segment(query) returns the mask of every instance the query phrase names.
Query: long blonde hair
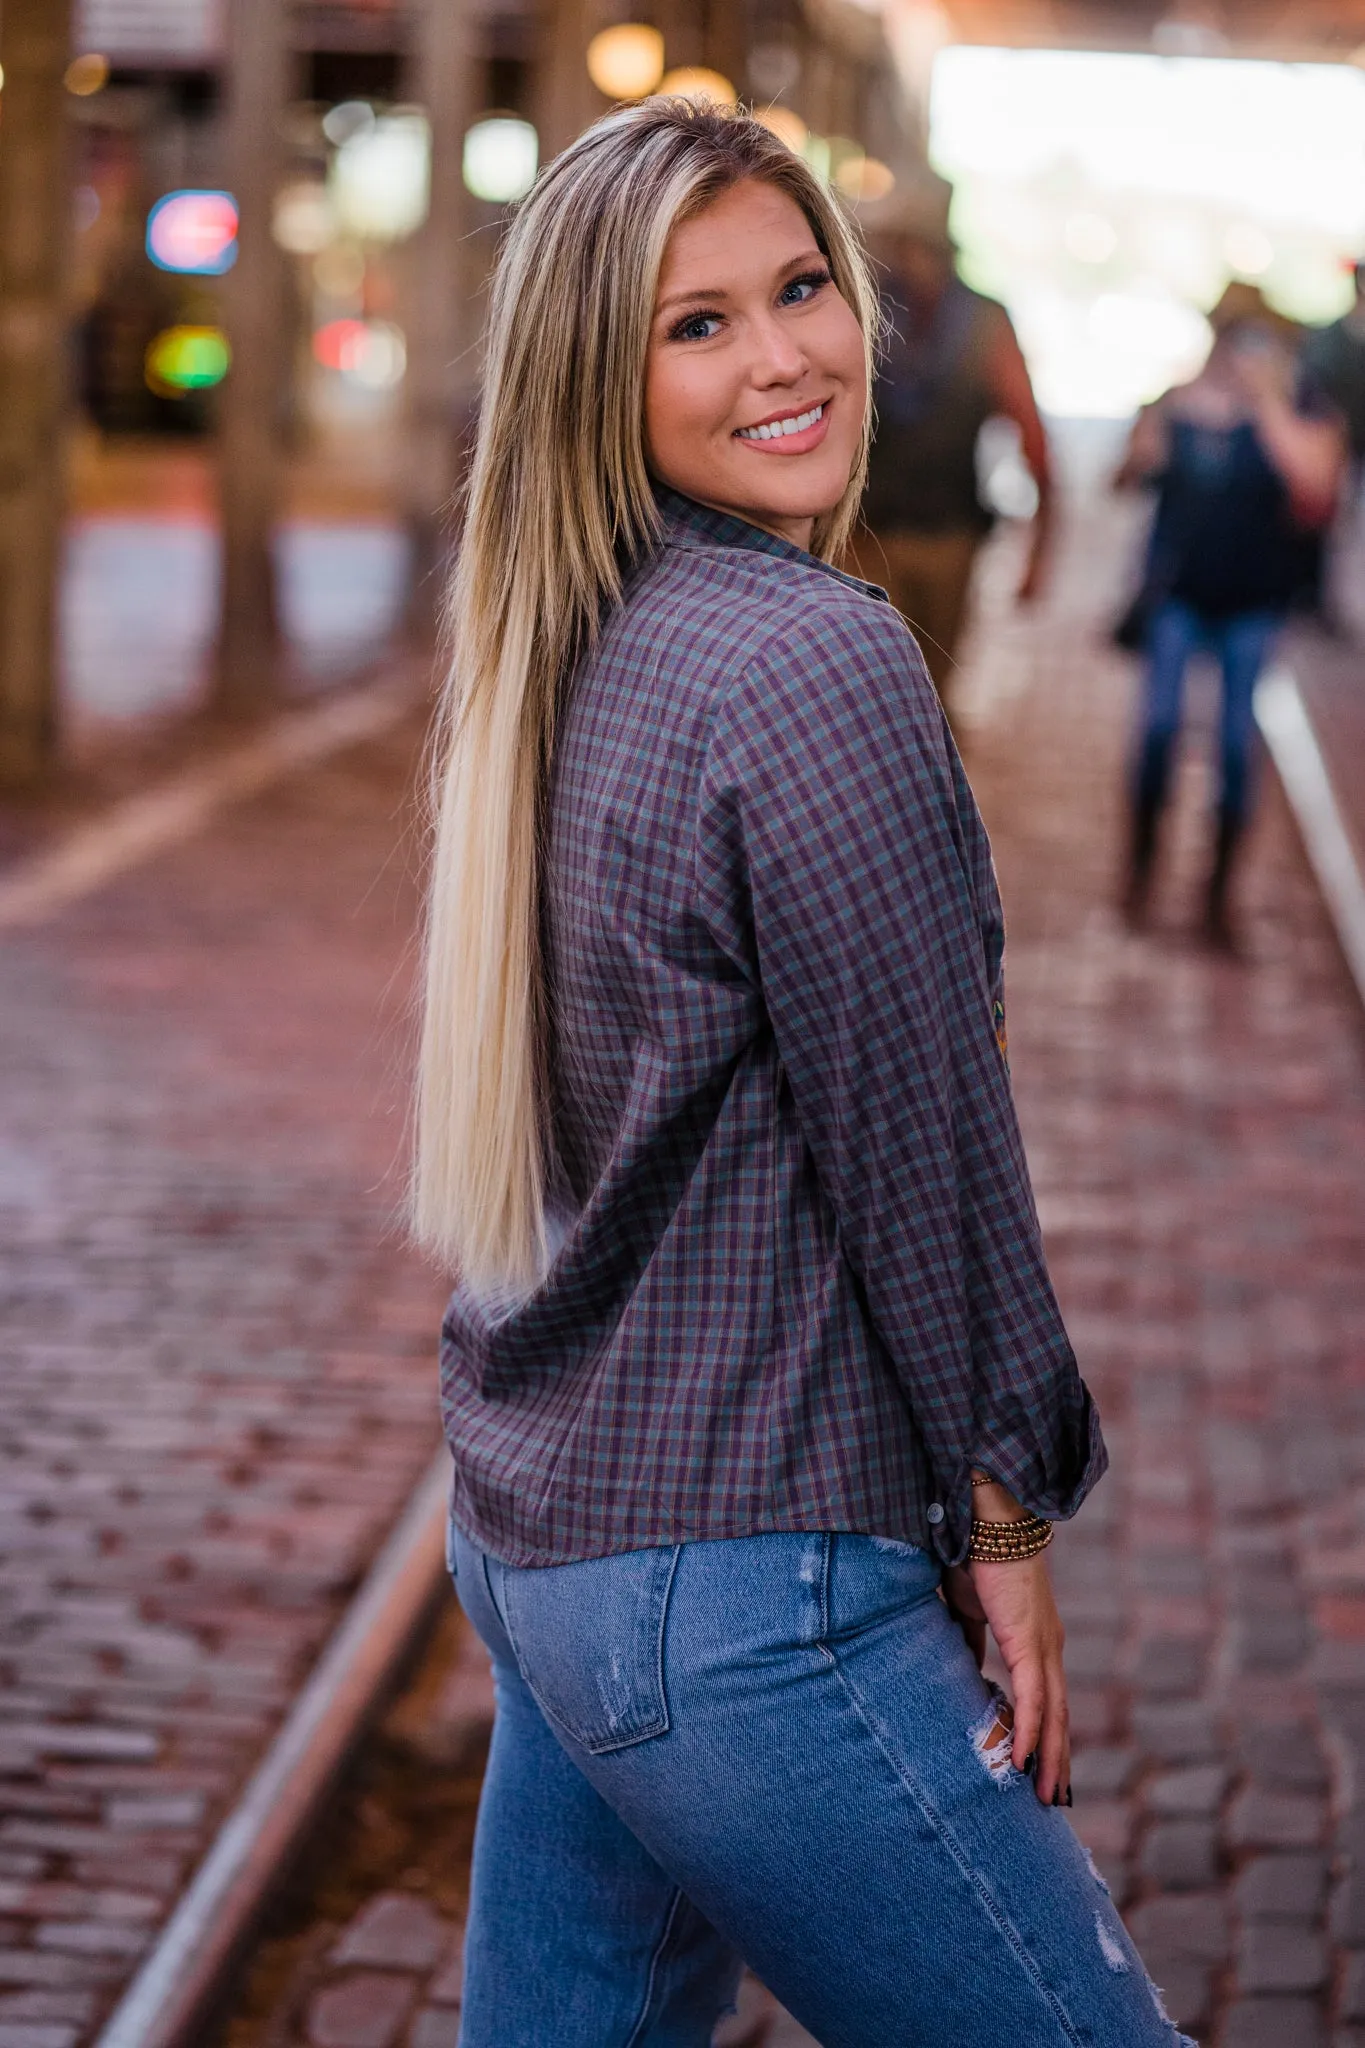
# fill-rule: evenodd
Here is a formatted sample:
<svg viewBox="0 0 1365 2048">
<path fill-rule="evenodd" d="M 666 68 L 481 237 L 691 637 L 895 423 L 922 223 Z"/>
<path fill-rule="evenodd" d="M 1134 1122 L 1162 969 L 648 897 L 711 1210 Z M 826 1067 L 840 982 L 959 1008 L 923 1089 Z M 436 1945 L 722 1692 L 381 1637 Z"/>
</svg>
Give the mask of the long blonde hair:
<svg viewBox="0 0 1365 2048">
<path fill-rule="evenodd" d="M 559 704 L 576 662 L 621 594 L 623 569 L 650 549 L 658 516 L 645 458 L 643 420 L 646 355 L 661 262 L 671 230 L 740 180 L 758 178 L 786 192 L 802 210 L 872 348 L 877 302 L 860 246 L 838 206 L 805 164 L 752 116 L 656 97 L 606 115 L 552 161 L 516 213 L 501 249 L 491 296 L 481 411 L 447 613 L 451 656 L 438 718 L 431 793 L 434 839 L 428 908 L 412 1210 L 415 1233 L 477 1293 L 511 1300 L 534 1288 L 548 1266 L 546 1060 L 548 1022 L 540 961 L 540 850 L 549 764 Z M 865 442 L 841 503 L 817 522 L 812 547 L 828 559 L 840 550 L 855 518 L 867 455 Z"/>
</svg>

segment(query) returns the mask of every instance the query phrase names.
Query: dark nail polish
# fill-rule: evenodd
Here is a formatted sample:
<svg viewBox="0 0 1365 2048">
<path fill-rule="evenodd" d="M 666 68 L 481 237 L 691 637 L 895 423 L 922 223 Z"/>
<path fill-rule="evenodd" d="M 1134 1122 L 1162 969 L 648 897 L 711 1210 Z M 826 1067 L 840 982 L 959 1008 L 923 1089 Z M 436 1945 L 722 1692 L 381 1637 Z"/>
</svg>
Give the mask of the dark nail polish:
<svg viewBox="0 0 1365 2048">
<path fill-rule="evenodd" d="M 1063 1803 L 1062 1787 L 1058 1786 L 1054 1790 L 1050 1803 L 1054 1807 L 1060 1807 Z"/>
<path fill-rule="evenodd" d="M 1072 1787 L 1068 1785 L 1065 1792 L 1064 1804 L 1068 1809 L 1073 1807 L 1073 1796 Z"/>
<path fill-rule="evenodd" d="M 1025 1775 L 1033 1776 L 1036 1772 L 1038 1759 L 1036 1749 L 1026 1757 L 1022 1768 Z"/>
</svg>

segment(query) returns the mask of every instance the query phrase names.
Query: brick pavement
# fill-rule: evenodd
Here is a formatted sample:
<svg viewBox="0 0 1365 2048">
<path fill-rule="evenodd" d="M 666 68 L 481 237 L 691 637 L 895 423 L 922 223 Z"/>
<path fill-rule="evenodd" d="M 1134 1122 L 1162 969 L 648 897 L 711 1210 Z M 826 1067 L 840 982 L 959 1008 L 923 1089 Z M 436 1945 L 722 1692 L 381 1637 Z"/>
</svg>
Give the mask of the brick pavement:
<svg viewBox="0 0 1365 2048">
<path fill-rule="evenodd" d="M 414 908 L 401 819 L 418 728 L 406 727 L 289 782 L 33 933 L 8 937 L 0 1014 L 7 1128 L 0 1160 L 0 1292 L 4 1350 L 0 1532 L 0 2048 L 75 2048 L 92 2037 L 277 1722 L 435 1442 L 434 1340 L 441 1288 L 404 1248 L 395 1220 L 403 1109 L 403 1029 Z"/>
<path fill-rule="evenodd" d="M 1076 1824 L 1106 1870 L 1175 2016 L 1218 2048 L 1361 2048 L 1365 2041 L 1365 1375 L 1365 1033 L 1280 794 L 1270 786 L 1243 882 L 1247 959 L 1209 957 L 1189 941 L 1203 852 L 1204 771 L 1191 747 L 1155 931 L 1130 937 L 1110 909 L 1122 835 L 1117 811 L 1132 673 L 1100 638 L 1117 583 L 1113 543 L 1122 519 L 1100 510 L 1045 619 L 1013 620 L 998 609 L 1000 562 L 968 667 L 969 765 L 993 834 L 1010 925 L 1008 971 L 1016 1084 L 1054 1273 L 1077 1346 L 1104 1413 L 1115 1469 L 1055 1548 L 1078 1733 Z"/>
</svg>

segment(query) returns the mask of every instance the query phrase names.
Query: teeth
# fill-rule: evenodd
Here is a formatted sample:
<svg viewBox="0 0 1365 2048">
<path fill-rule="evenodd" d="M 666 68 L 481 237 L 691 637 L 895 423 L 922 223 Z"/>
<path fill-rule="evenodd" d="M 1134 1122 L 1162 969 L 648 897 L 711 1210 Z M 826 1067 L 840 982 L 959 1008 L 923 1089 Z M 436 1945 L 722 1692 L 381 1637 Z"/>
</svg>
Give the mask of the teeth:
<svg viewBox="0 0 1365 2048">
<path fill-rule="evenodd" d="M 782 421 L 739 430 L 739 438 L 767 440 L 797 434 L 804 431 L 820 419 L 823 412 L 823 402 L 808 411 Z"/>
</svg>

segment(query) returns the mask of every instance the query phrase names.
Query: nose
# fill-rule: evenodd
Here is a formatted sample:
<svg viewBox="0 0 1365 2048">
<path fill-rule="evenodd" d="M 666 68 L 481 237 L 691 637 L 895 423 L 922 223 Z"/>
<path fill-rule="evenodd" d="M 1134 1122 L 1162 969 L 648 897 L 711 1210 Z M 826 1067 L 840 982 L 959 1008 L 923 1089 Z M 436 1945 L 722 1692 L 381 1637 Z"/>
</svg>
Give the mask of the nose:
<svg viewBox="0 0 1365 2048">
<path fill-rule="evenodd" d="M 759 389 L 771 385 L 784 385 L 797 383 L 808 370 L 808 355 L 787 323 L 769 314 L 760 322 L 755 335 L 755 348 L 752 375 Z"/>
</svg>

